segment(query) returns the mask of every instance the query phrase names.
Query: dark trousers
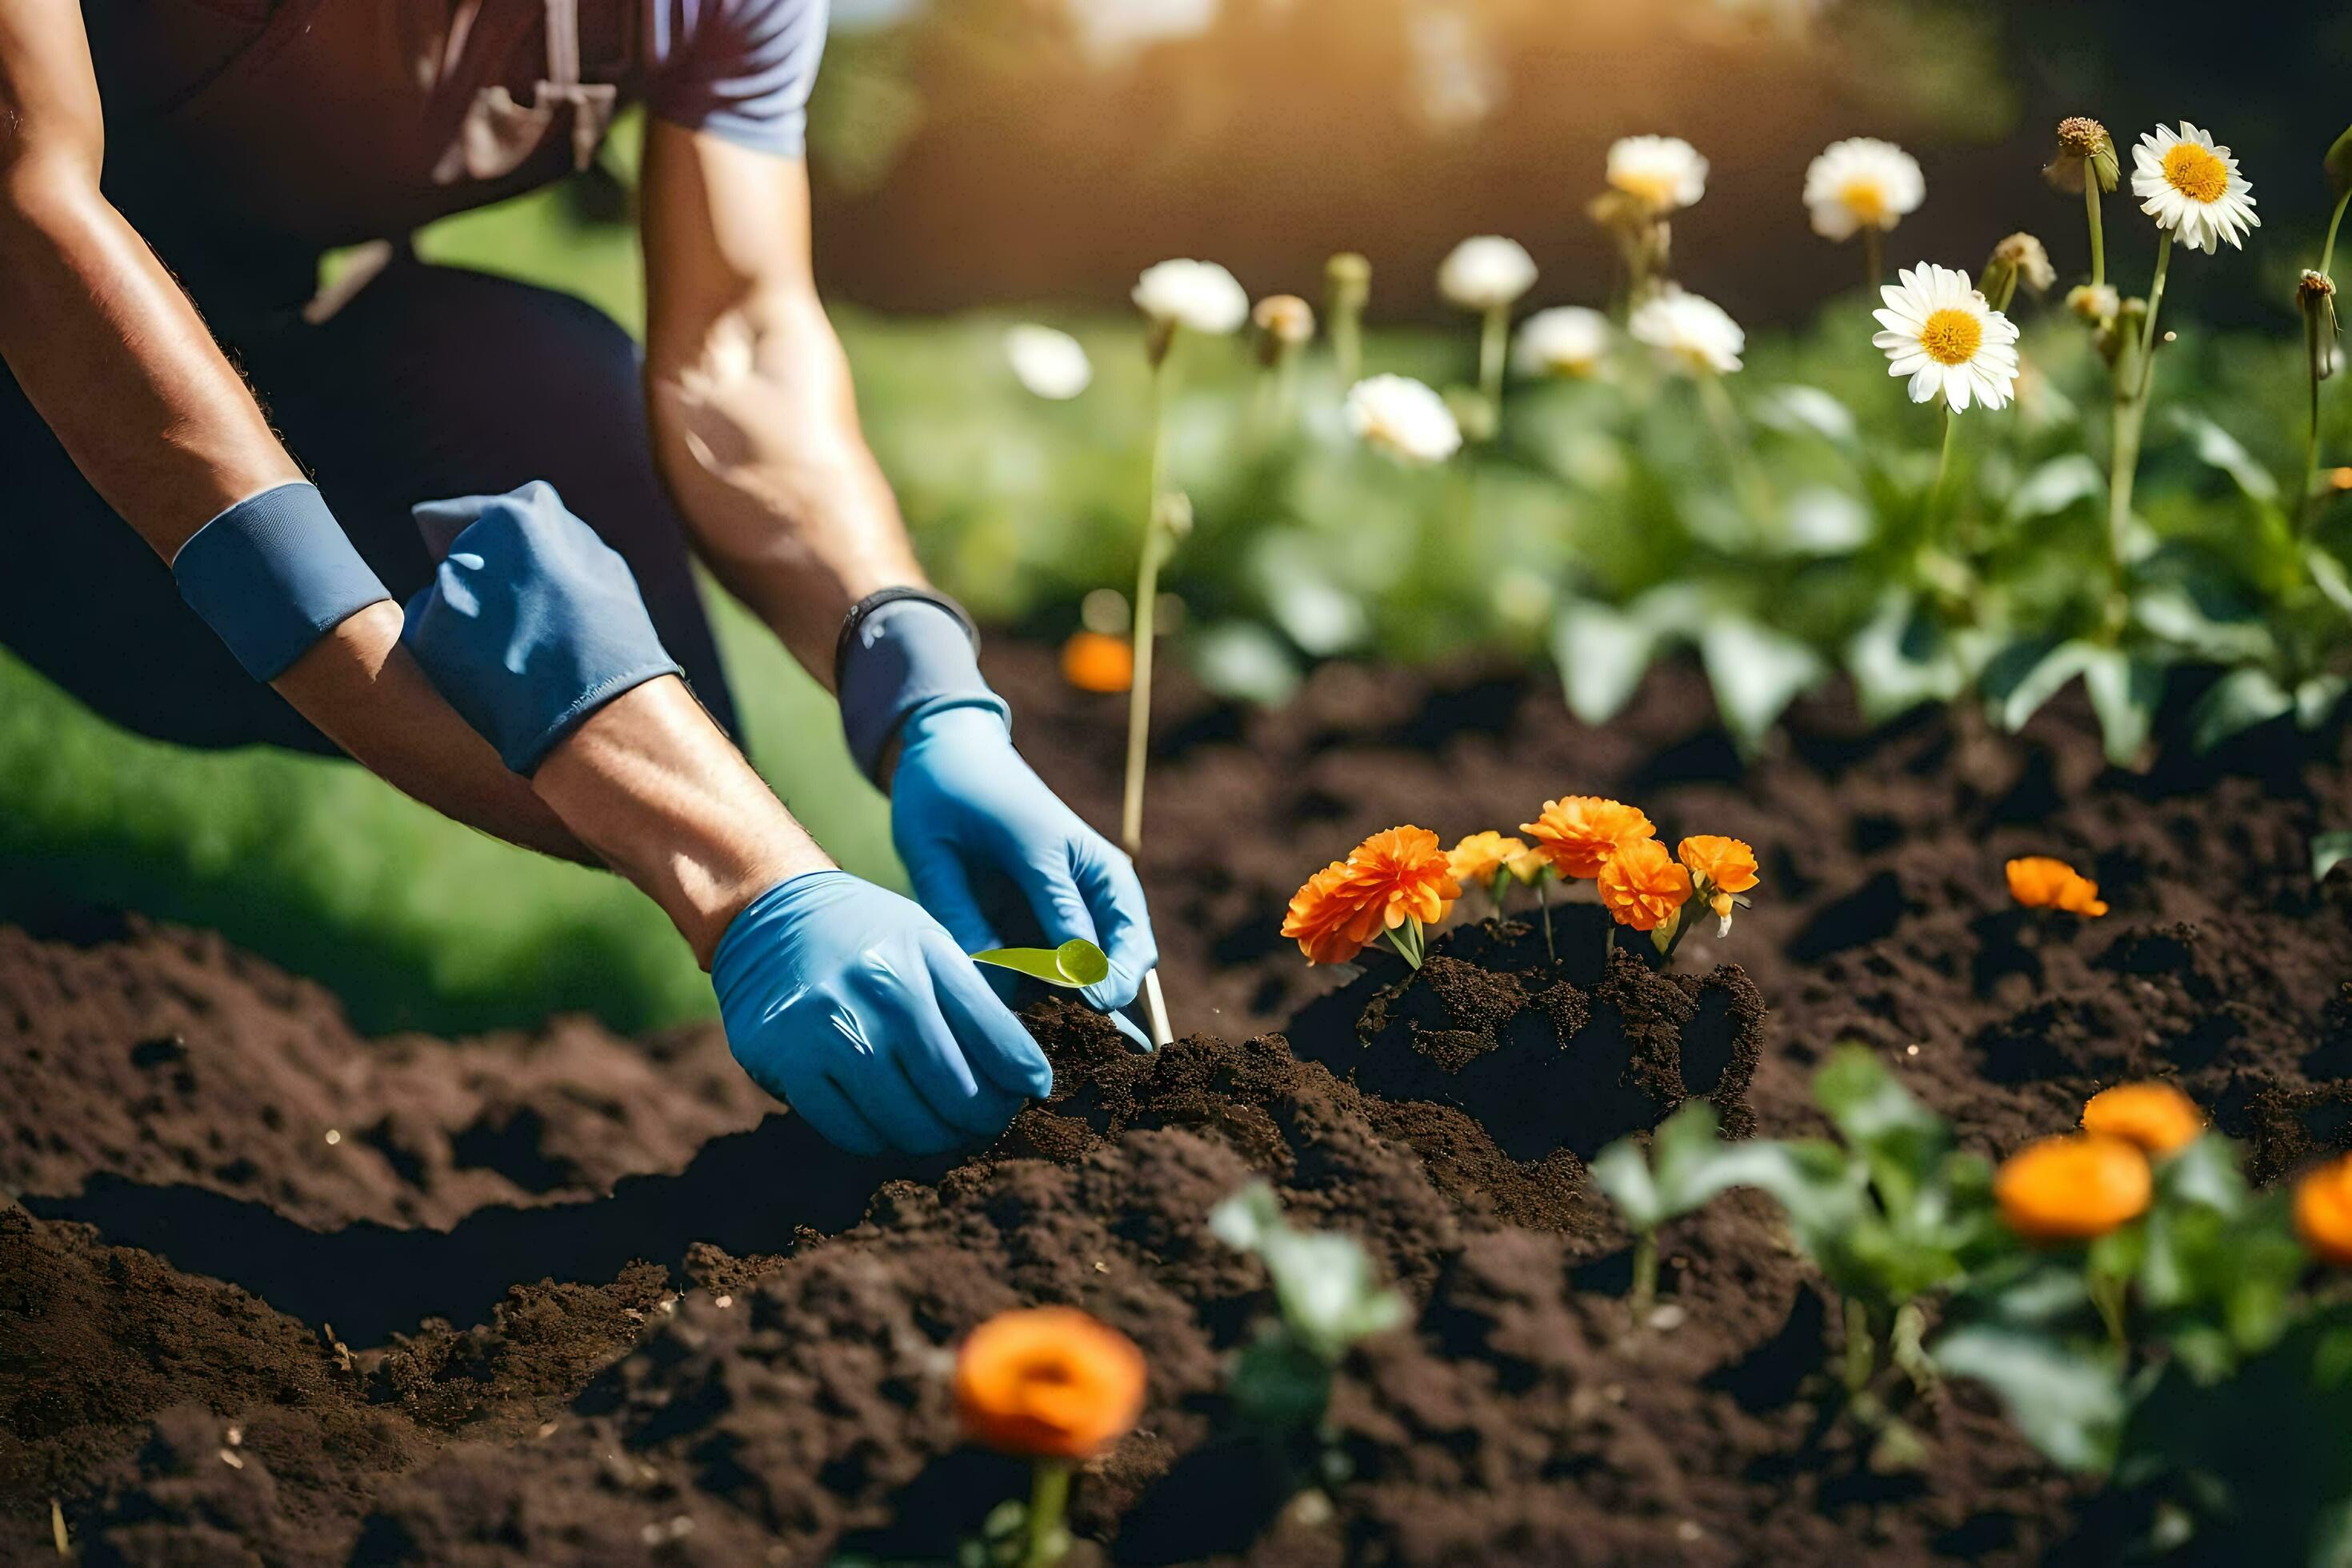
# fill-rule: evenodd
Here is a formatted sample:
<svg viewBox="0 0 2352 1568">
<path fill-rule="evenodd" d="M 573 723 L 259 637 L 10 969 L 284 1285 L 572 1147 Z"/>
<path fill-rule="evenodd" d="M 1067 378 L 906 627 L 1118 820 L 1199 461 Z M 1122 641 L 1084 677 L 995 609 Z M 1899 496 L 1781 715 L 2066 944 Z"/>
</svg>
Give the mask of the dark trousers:
<svg viewBox="0 0 2352 1568">
<path fill-rule="evenodd" d="M 663 641 L 714 717 L 736 733 L 732 700 L 690 569 L 683 527 L 654 468 L 636 346 L 611 319 L 572 297 L 469 271 L 396 260 L 320 325 L 291 316 L 236 333 L 231 347 L 292 455 L 308 468 L 362 555 L 403 604 L 427 583 L 433 567 L 409 513 L 419 500 L 502 491 L 543 479 L 629 563 Z M 0 368 L 0 643 L 109 720 L 152 737 L 205 748 L 262 742 L 331 755 L 338 749 L 268 687 L 252 681 L 179 596 L 166 566 L 89 486 L 12 379 Z"/>
</svg>

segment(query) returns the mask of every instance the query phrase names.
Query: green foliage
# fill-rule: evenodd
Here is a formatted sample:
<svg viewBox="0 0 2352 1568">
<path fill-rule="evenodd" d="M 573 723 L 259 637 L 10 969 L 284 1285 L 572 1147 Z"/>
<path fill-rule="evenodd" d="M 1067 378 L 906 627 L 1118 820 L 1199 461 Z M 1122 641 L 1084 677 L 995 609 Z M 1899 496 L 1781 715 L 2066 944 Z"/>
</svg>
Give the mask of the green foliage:
<svg viewBox="0 0 2352 1568">
<path fill-rule="evenodd" d="M 1280 1316 L 1236 1357 L 1229 1384 L 1237 1406 L 1255 1425 L 1273 1430 L 1307 1430 L 1319 1425 L 1328 1400 L 1332 1373 L 1356 1342 L 1405 1323 L 1410 1311 L 1402 1297 L 1380 1284 L 1370 1256 L 1353 1237 L 1297 1230 L 1287 1224 L 1272 1187 L 1256 1181 L 1221 1203 L 1209 1214 L 1209 1228 L 1221 1241 L 1258 1257 L 1273 1283 Z"/>
<path fill-rule="evenodd" d="M 1108 976 L 1109 967 L 1106 954 L 1093 943 L 1083 939 L 1074 939 L 1055 948 L 1004 948 L 972 953 L 973 962 L 1009 969 L 1057 987 L 1078 989 L 1099 983 Z"/>
</svg>

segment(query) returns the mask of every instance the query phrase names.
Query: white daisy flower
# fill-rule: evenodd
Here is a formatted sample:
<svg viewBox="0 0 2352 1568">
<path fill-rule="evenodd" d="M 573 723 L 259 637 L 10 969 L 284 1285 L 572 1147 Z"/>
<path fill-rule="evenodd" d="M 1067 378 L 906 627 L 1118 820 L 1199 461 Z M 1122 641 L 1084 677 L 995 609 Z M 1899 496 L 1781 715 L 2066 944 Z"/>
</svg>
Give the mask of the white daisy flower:
<svg viewBox="0 0 2352 1568">
<path fill-rule="evenodd" d="M 1136 305 L 1157 324 L 1181 326 L 1212 336 L 1235 332 L 1248 318 L 1250 303 L 1245 291 L 1228 270 L 1215 263 L 1177 258 L 1160 263 L 1144 271 L 1131 295 Z"/>
<path fill-rule="evenodd" d="M 1924 199 L 1924 178 L 1917 162 L 1895 144 L 1877 139 L 1858 137 L 1835 142 L 1811 162 L 1806 174 L 1802 198 L 1816 234 L 1834 241 L 1844 241 L 1864 227 L 1891 232 L 1902 217 L 1917 209 Z"/>
<path fill-rule="evenodd" d="M 1654 212 L 1660 215 L 1696 204 L 1704 195 L 1709 164 L 1688 142 L 1678 138 L 1647 135 L 1623 138 L 1613 143 L 1607 156 L 1606 181 L 1611 187 L 1642 202 Z"/>
<path fill-rule="evenodd" d="M 1464 240 L 1446 258 L 1439 269 L 1438 287 L 1448 301 L 1466 310 L 1484 312 L 1508 308 L 1525 295 L 1537 280 L 1538 268 L 1527 250 L 1513 239 L 1489 236 Z"/>
<path fill-rule="evenodd" d="M 1924 263 L 1898 273 L 1899 283 L 1880 289 L 1886 305 L 1874 313 L 1885 330 L 1874 335 L 1874 343 L 1889 356 L 1891 375 L 1908 377 L 1912 401 L 1927 404 L 1940 394 L 1953 412 L 1966 411 L 1973 403 L 1997 410 L 2011 399 L 2019 374 L 2018 329 L 2003 313 L 1994 310 L 1964 271 Z"/>
<path fill-rule="evenodd" d="M 2218 146 L 2208 133 L 2183 121 L 2177 132 L 2163 126 L 2142 137 L 2134 151 L 2133 195 L 2143 198 L 2142 210 L 2186 246 L 2212 255 L 2222 238 L 2240 249 L 2245 230 L 2260 226 L 2249 182 L 2239 172 L 2238 161 L 2227 146 Z"/>
<path fill-rule="evenodd" d="M 1346 400 L 1345 416 L 1349 431 L 1366 445 L 1412 464 L 1435 464 L 1451 458 L 1463 445 L 1459 424 L 1441 395 L 1423 383 L 1399 375 L 1385 374 L 1357 383 Z"/>
<path fill-rule="evenodd" d="M 1003 352 L 1016 379 L 1029 393 L 1046 400 L 1062 401 L 1076 398 L 1090 385 L 1095 372 L 1083 344 L 1066 332 L 1040 325 L 1024 323 L 1008 328 L 1003 336 Z"/>
<path fill-rule="evenodd" d="M 1591 376 L 1597 373 L 1611 344 L 1612 330 L 1607 317 L 1601 312 L 1581 307 L 1558 307 L 1535 313 L 1521 326 L 1514 350 L 1514 363 L 1521 375 L 1530 378 Z"/>
<path fill-rule="evenodd" d="M 1745 342 L 1744 331 L 1719 307 L 1709 300 L 1670 286 L 1633 310 L 1626 329 L 1635 340 L 1657 351 L 1673 366 L 1691 374 L 1725 374 L 1739 371 Z"/>
</svg>

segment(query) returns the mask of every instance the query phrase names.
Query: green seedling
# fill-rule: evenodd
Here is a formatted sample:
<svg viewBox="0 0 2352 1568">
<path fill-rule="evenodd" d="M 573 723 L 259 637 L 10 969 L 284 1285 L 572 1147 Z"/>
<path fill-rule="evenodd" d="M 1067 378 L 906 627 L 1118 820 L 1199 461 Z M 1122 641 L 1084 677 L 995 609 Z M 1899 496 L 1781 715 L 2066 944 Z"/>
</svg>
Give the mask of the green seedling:
<svg viewBox="0 0 2352 1568">
<path fill-rule="evenodd" d="M 1758 1161 L 1776 1159 L 1767 1144 L 1726 1144 L 1719 1137 L 1719 1117 L 1711 1103 L 1693 1100 L 1665 1120 L 1652 1132 L 1646 1155 L 1637 1138 L 1620 1139 L 1600 1152 L 1589 1166 L 1593 1181 L 1610 1199 L 1634 1235 L 1633 1275 L 1628 1311 L 1635 1327 L 1646 1321 L 1655 1300 L 1659 1229 L 1664 1223 L 1696 1211 L 1726 1190 L 1756 1181 Z"/>
<path fill-rule="evenodd" d="M 1280 1314 L 1235 1361 L 1231 1386 L 1235 1404 L 1253 1422 L 1278 1432 L 1319 1428 L 1328 1405 L 1334 1372 L 1354 1343 L 1406 1322 L 1409 1309 L 1402 1295 L 1380 1284 L 1370 1258 L 1354 1237 L 1298 1230 L 1288 1225 L 1273 1188 L 1260 1181 L 1250 1184 L 1212 1210 L 1208 1227 L 1219 1239 L 1262 1260 L 1273 1284 Z"/>
<path fill-rule="evenodd" d="M 1093 943 L 1083 939 L 1074 939 L 1055 948 L 1003 948 L 971 954 L 973 962 L 1012 970 L 1060 988 L 1078 989 L 1103 982 L 1110 973 L 1107 955 Z"/>
</svg>

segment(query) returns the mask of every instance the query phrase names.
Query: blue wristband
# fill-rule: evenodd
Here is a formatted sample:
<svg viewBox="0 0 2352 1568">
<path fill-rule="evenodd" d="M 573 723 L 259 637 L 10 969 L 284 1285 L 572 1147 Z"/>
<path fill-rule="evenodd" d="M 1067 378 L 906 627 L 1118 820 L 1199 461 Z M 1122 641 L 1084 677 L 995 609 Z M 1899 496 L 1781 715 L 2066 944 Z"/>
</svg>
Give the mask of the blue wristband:
<svg viewBox="0 0 2352 1568">
<path fill-rule="evenodd" d="M 509 769 L 529 774 L 564 736 L 604 704 L 647 680 L 683 673 L 658 639 L 627 563 L 568 510 L 551 485 L 535 480 L 509 494 L 425 503 L 413 510 L 428 541 L 452 540 L 432 583 L 408 604 L 403 638 L 443 698 L 497 749 Z"/>
<path fill-rule="evenodd" d="M 392 596 L 355 550 L 315 487 L 296 480 L 240 501 L 212 519 L 181 547 L 170 567 L 183 598 L 223 640 L 248 675 L 265 683 L 283 673 L 328 631 L 359 610 Z"/>
<path fill-rule="evenodd" d="M 984 682 L 977 664 L 977 634 L 961 609 L 944 596 L 912 589 L 887 589 L 861 602 L 846 617 L 836 652 L 836 682 L 845 731 L 853 757 L 868 778 L 877 780 L 881 760 L 889 742 L 914 713 L 963 706 L 990 708 L 1010 726 L 1010 706 Z"/>
</svg>

